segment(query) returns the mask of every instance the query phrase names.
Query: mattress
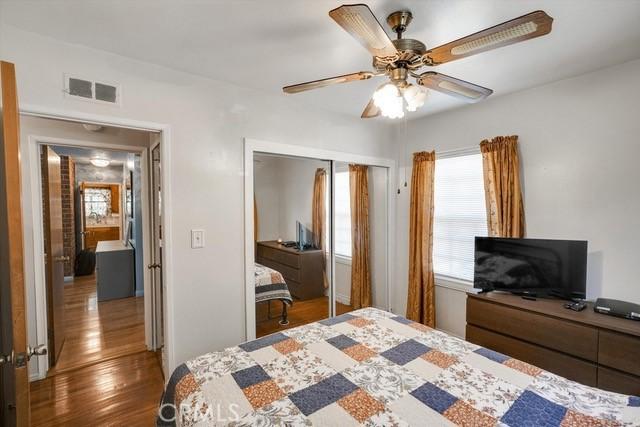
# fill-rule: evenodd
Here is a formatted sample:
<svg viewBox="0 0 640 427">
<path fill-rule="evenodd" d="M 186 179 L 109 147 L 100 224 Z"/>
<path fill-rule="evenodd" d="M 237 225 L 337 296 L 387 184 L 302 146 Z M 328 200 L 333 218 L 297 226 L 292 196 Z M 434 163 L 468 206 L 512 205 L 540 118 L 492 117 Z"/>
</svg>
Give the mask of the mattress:
<svg viewBox="0 0 640 427">
<path fill-rule="evenodd" d="M 281 300 L 291 305 L 293 301 L 290 292 L 283 276 L 281 273 L 275 270 L 257 263 L 255 263 L 255 288 L 256 302 L 261 302 L 271 300 Z"/>
<path fill-rule="evenodd" d="M 325 425 L 340 426 L 570 426 L 640 426 L 640 398 L 605 391 L 578 384 L 523 362 L 378 309 L 368 308 L 280 332 L 221 351 L 206 354 L 180 365 L 172 375 L 164 393 L 158 424 L 186 426 L 222 425 L 297 426 Z"/>
</svg>

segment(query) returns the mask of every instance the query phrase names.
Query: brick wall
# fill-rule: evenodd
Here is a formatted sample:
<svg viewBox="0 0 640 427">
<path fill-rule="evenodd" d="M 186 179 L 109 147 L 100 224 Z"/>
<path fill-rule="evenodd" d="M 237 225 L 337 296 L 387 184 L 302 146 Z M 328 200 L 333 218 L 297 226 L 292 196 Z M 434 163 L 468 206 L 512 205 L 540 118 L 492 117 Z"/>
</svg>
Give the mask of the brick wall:
<svg viewBox="0 0 640 427">
<path fill-rule="evenodd" d="M 69 156 L 60 156 L 61 162 L 61 183 L 63 230 L 63 235 L 64 255 L 69 257 L 69 261 L 65 262 L 64 271 L 65 276 L 73 276 L 74 272 L 75 258 L 76 251 L 75 234 L 74 190 L 75 182 L 75 163 Z"/>
</svg>

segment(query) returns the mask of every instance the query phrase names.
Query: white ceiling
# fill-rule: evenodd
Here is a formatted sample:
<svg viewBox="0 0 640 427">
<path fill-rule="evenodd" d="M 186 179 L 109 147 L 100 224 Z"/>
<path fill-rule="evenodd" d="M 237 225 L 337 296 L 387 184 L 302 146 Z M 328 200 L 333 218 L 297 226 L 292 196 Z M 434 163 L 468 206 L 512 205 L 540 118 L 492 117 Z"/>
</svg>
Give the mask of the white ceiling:
<svg viewBox="0 0 640 427">
<path fill-rule="evenodd" d="M 121 165 L 127 162 L 129 153 L 121 151 L 98 149 L 64 146 L 54 146 L 51 147 L 58 155 L 71 157 L 76 163 L 89 164 L 91 159 L 92 158 L 96 157 L 108 159 L 111 161 L 111 165 Z"/>
<path fill-rule="evenodd" d="M 285 96 L 297 97 L 302 102 L 328 110 L 359 116 L 374 89 L 382 81 L 375 79 L 336 86 L 287 96 L 280 91 L 282 86 L 371 68 L 371 56 L 327 15 L 328 11 L 348 1 L 326 0 L 53 0 L 0 0 L 0 22 L 69 42 L 81 44 L 200 75 Z M 547 36 L 439 66 L 435 70 L 494 89 L 494 97 L 635 59 L 640 57 L 640 0 L 372 0 L 367 2 L 382 23 L 391 11 L 407 8 L 413 12 L 414 20 L 405 36 L 421 40 L 430 48 L 541 8 L 554 18 L 553 31 Z M 442 94 L 432 92 L 427 104 L 413 118 L 466 104 Z"/>
</svg>

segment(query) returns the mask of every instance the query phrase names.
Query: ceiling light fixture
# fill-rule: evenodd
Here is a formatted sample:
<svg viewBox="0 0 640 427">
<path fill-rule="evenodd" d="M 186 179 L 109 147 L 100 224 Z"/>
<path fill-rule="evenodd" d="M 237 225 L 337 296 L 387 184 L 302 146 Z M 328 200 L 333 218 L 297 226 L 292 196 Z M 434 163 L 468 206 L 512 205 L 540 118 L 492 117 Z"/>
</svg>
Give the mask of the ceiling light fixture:
<svg viewBox="0 0 640 427">
<path fill-rule="evenodd" d="M 384 116 L 392 119 L 399 118 L 403 118 L 405 114 L 405 110 L 412 112 L 423 106 L 426 100 L 427 92 L 423 87 L 410 84 L 405 84 L 402 88 L 393 83 L 388 83 L 383 85 L 376 90 L 373 95 L 373 101 L 376 107 L 380 108 L 380 113 Z"/>
<path fill-rule="evenodd" d="M 95 166 L 98 167 L 106 167 L 110 164 L 110 160 L 102 157 L 94 157 L 90 159 L 90 163 Z"/>
</svg>

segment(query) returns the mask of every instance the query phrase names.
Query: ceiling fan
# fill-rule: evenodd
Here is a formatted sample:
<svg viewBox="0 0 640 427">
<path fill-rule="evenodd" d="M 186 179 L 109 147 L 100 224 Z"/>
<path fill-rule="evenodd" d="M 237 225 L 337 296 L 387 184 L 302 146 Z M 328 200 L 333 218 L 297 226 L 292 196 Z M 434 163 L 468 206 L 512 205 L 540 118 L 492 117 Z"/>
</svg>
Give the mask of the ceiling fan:
<svg viewBox="0 0 640 427">
<path fill-rule="evenodd" d="M 329 16 L 351 35 L 373 55 L 373 71 L 364 71 L 283 87 L 284 93 L 295 93 L 336 84 L 369 79 L 375 77 L 386 76 L 390 80 L 377 89 L 361 115 L 362 118 L 370 118 L 382 115 L 391 118 L 399 118 L 404 116 L 404 110 L 414 111 L 425 103 L 427 88 L 441 92 L 471 103 L 481 101 L 491 94 L 492 90 L 472 83 L 433 71 L 420 72 L 421 68 L 435 66 L 469 56 L 548 34 L 551 30 L 553 19 L 543 11 L 535 11 L 522 16 L 437 47 L 429 49 L 419 40 L 402 37 L 413 18 L 412 13 L 406 10 L 394 12 L 387 17 L 387 23 L 397 35 L 396 40 L 391 40 L 367 5 L 363 4 L 341 6 L 329 12 Z M 407 80 L 411 77 L 415 79 L 416 85 Z"/>
</svg>

